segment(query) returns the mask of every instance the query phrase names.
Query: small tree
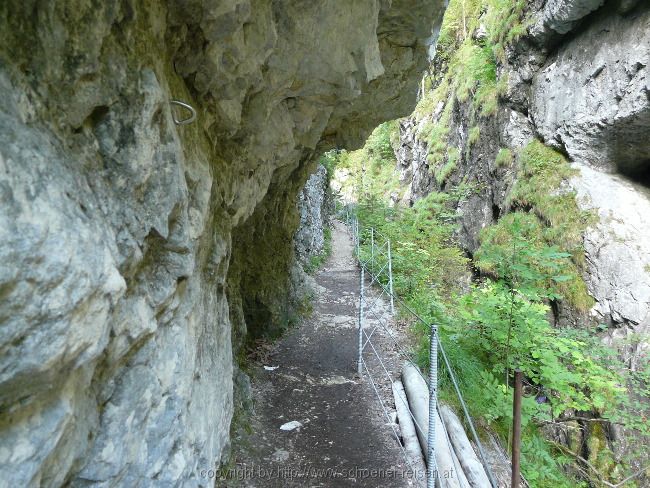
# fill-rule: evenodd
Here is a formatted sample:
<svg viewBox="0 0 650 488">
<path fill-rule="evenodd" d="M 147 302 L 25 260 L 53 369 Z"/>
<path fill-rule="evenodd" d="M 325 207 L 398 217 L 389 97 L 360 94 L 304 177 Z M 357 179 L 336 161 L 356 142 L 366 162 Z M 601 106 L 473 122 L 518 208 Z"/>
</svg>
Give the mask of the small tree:
<svg viewBox="0 0 650 488">
<path fill-rule="evenodd" d="M 477 256 L 477 263 L 490 277 L 463 299 L 463 317 L 472 333 L 471 338 L 480 349 L 495 375 L 506 372 L 504 387 L 508 385 L 510 369 L 520 368 L 532 384 L 544 391 L 546 402 L 553 409 L 541 408 L 534 414 L 538 417 L 558 416 L 567 409 L 579 411 L 600 411 L 623 394 L 618 375 L 595 361 L 588 355 L 586 343 L 550 326 L 547 317 L 549 310 L 548 301 L 561 299 L 556 285 L 572 277 L 561 273 L 570 255 L 561 251 L 555 246 L 547 246 L 539 236 L 534 214 L 514 213 L 503 218 L 499 227 L 491 228 L 483 237 L 483 243 Z"/>
</svg>

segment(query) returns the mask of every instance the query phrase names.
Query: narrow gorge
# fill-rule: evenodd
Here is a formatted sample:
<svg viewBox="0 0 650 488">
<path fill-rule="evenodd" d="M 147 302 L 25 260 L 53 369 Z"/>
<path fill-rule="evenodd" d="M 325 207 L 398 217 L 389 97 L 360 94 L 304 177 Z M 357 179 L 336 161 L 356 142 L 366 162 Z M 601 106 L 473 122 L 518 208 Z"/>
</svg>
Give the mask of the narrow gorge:
<svg viewBox="0 0 650 488">
<path fill-rule="evenodd" d="M 466 381 L 483 434 L 508 439 L 506 397 L 513 360 L 527 365 L 527 474 L 529 486 L 641 487 L 650 481 L 648 416 L 650 299 L 650 5 L 643 0 L 121 0 L 113 2 L 7 0 L 0 7 L 0 487 L 219 486 L 199 473 L 229 464 L 234 431 L 248 414 L 252 400 L 246 357 L 258 340 L 274 340 L 308 314 L 313 296 L 310 276 L 326 258 L 335 197 L 395 239 L 396 290 L 430 320 L 441 322 L 442 338 L 459 345 L 453 357 L 468 368 Z M 491 327 L 479 293 L 500 280 L 506 282 L 511 311 L 516 296 L 568 346 L 585 353 L 563 370 L 544 371 L 535 342 L 504 353 L 484 371 L 466 357 L 460 324 L 470 325 L 467 336 Z M 503 268 L 519 245 L 535 277 L 534 300 L 513 276 L 525 266 Z M 424 330 L 412 330 L 413 350 L 426 350 Z M 544 263 L 562 268 L 542 277 Z M 620 417 L 606 410 L 620 400 Z"/>
<path fill-rule="evenodd" d="M 508 440 L 508 400 L 501 395 L 510 385 L 498 376 L 504 367 L 527 367 L 528 437 L 524 444 L 524 471 L 531 486 L 573 486 L 574 476 L 587 486 L 646 486 L 649 457 L 647 429 L 650 313 L 650 189 L 650 142 L 646 139 L 650 126 L 650 9 L 645 1 L 499 1 L 451 0 L 447 9 L 430 67 L 419 88 L 418 105 L 411 116 L 380 125 L 361 151 L 328 154 L 335 163 L 334 188 L 345 201 L 359 205 L 364 220 L 401 244 L 394 250 L 402 283 L 399 291 L 419 313 L 447 329 L 442 337 L 454 346 L 457 366 L 465 369 L 474 413 Z M 522 342 L 518 342 L 515 309 L 521 312 Z M 589 354 L 574 361 L 561 358 L 562 354 L 580 354 L 581 349 Z M 547 341 L 562 343 L 553 354 Z M 570 472 L 569 479 L 552 473 Z M 615 378 L 605 371 L 623 372 Z"/>
</svg>

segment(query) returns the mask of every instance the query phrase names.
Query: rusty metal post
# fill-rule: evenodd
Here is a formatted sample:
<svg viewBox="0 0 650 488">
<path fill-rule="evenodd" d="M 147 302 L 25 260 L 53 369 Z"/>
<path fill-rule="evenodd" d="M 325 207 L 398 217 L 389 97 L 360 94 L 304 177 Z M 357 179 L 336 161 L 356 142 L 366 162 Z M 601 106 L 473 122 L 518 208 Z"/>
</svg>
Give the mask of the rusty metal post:
<svg viewBox="0 0 650 488">
<path fill-rule="evenodd" d="M 521 409 L 523 389 L 522 382 L 522 373 L 518 368 L 515 372 L 515 385 L 513 395 L 513 426 L 512 449 L 512 469 L 511 488 L 519 488 L 520 484 L 520 465 L 521 443 Z"/>
</svg>

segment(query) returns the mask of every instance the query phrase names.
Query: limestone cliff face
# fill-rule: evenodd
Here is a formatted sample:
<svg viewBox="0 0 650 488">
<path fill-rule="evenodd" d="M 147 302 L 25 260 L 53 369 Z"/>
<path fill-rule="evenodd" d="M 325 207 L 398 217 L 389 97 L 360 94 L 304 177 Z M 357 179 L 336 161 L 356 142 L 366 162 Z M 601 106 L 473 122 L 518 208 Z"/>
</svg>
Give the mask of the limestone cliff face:
<svg viewBox="0 0 650 488">
<path fill-rule="evenodd" d="M 0 11 L 0 349 L 0 484 L 8 486 L 150 486 L 211 486 L 199 473 L 218 464 L 226 449 L 233 408 L 233 355 L 248 330 L 260 330 L 282 321 L 293 253 L 291 240 L 299 219 L 296 207 L 297 195 L 314 166 L 314 155 L 336 144 L 354 148 L 379 121 L 407 114 L 412 109 L 432 27 L 441 15 L 443 0 L 330 0 L 319 2 L 292 0 L 149 0 L 45 2 L 32 0 L 1 2 Z M 199 114 L 191 125 L 174 125 L 172 98 L 192 104 Z"/>
<path fill-rule="evenodd" d="M 469 102 L 456 104 L 450 118 L 448 147 L 460 148 L 456 169 L 443 183 L 437 181 L 427 159 L 427 142 L 420 135 L 427 122 L 441 118 L 442 105 L 423 119 L 410 118 L 401 122 L 401 142 L 398 159 L 403 179 L 409 186 L 408 198 L 412 200 L 433 191 L 453 187 L 462 181 L 474 184 L 476 189 L 458 204 L 460 219 L 459 241 L 471 253 L 478 248 L 480 230 L 510 210 L 507 196 L 517 176 L 513 167 L 495 162 L 500 149 L 511 149 L 513 154 L 535 137 L 567 155 L 578 174 L 567 183 L 581 208 L 593 210 L 600 218 L 584 234 L 586 265 L 585 278 L 589 293 L 596 301 L 588 317 L 577 318 L 574 311 L 559 308 L 557 320 L 567 323 L 589 320 L 610 325 L 609 339 L 646 335 L 650 330 L 650 234 L 650 196 L 647 177 L 650 171 L 650 142 L 647 131 L 650 126 L 650 8 L 646 2 L 586 0 L 550 0 L 545 2 L 533 2 L 526 13 L 531 20 L 527 33 L 509 47 L 504 61 L 498 65 L 498 75 L 508 83 L 495 114 L 472 121 Z M 624 346 L 626 358 L 632 367 L 647 354 L 648 342 L 636 340 Z M 478 139 L 470 142 L 470 130 L 474 126 L 481 130 Z"/>
<path fill-rule="evenodd" d="M 310 257 L 315 256 L 324 251 L 325 245 L 325 230 L 330 220 L 330 216 L 333 212 L 333 198 L 329 189 L 329 180 L 326 169 L 323 165 L 319 165 L 315 173 L 310 176 L 299 196 L 298 205 L 300 216 L 300 223 L 294 237 L 296 256 L 300 262 L 307 263 Z"/>
</svg>

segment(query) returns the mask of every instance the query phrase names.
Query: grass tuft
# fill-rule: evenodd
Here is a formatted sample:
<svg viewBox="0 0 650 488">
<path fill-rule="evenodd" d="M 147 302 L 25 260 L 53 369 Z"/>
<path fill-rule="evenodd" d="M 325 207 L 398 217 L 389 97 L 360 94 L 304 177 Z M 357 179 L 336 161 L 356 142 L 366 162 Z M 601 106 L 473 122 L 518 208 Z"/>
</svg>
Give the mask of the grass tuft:
<svg viewBox="0 0 650 488">
<path fill-rule="evenodd" d="M 498 153 L 495 159 L 495 165 L 498 167 L 508 167 L 512 165 L 514 161 L 514 157 L 512 151 L 507 148 L 501 148 Z"/>
</svg>

